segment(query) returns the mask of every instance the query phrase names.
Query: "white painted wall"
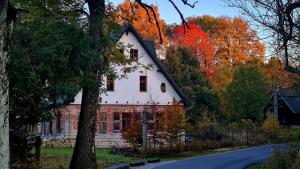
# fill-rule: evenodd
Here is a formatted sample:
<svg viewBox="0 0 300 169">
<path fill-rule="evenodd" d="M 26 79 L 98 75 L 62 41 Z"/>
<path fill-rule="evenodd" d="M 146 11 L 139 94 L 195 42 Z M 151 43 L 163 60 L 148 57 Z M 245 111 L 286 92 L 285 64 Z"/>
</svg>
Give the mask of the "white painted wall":
<svg viewBox="0 0 300 169">
<path fill-rule="evenodd" d="M 116 79 L 114 82 L 114 91 L 105 93 L 101 95 L 102 99 L 102 104 L 106 104 L 139 105 L 150 105 L 155 101 L 156 105 L 171 105 L 174 97 L 177 101 L 181 100 L 177 93 L 173 88 L 168 81 L 161 72 L 156 71 L 159 70 L 151 58 L 133 34 L 130 31 L 127 36 L 125 32 L 118 42 L 122 43 L 126 46 L 129 44 L 131 48 L 138 49 L 139 58 L 138 62 L 144 65 L 152 64 L 151 70 L 147 70 L 141 66 L 136 70 L 128 75 L 126 79 Z M 147 76 L 147 92 L 140 92 L 139 83 L 140 76 Z M 75 96 L 75 100 L 73 104 L 81 104 L 82 90 Z M 163 93 L 160 88 L 161 83 L 166 83 L 166 91 L 167 92 Z M 106 88 L 106 77 L 104 77 L 104 83 L 103 87 Z M 129 49 L 125 50 L 125 55 L 129 55 Z M 120 70 L 121 67 L 116 67 L 116 70 Z M 122 72 L 119 73 L 122 74 Z"/>
</svg>

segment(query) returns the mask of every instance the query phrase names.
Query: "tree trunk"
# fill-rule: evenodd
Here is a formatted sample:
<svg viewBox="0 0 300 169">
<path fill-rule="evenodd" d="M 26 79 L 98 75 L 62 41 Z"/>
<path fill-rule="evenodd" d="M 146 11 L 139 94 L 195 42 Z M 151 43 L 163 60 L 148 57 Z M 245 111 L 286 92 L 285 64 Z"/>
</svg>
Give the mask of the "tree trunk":
<svg viewBox="0 0 300 169">
<path fill-rule="evenodd" d="M 105 66 L 103 62 L 104 58 L 105 42 L 103 38 L 103 26 L 105 10 L 105 0 L 87 0 L 88 8 L 89 6 L 90 16 L 88 17 L 89 23 L 89 31 L 90 35 L 94 38 L 94 42 L 90 45 L 96 50 L 98 63 L 96 63 L 91 67 L 90 71 L 85 71 L 85 77 L 86 79 L 84 83 L 81 107 L 76 142 L 72 158 L 69 169 L 97 169 L 96 160 L 95 142 L 96 122 L 96 116 L 97 108 L 99 108 L 98 102 L 99 94 L 99 85 L 101 81 L 101 77 Z"/>
<path fill-rule="evenodd" d="M 2 0 L 0 3 L 0 168 L 3 169 L 8 169 L 9 167 L 9 111 L 9 90 L 8 74 L 6 68 L 8 62 L 9 56 L 8 57 L 10 38 L 11 40 L 11 36 L 13 25 L 13 21 L 9 16 L 9 4 L 8 0 Z"/>
</svg>

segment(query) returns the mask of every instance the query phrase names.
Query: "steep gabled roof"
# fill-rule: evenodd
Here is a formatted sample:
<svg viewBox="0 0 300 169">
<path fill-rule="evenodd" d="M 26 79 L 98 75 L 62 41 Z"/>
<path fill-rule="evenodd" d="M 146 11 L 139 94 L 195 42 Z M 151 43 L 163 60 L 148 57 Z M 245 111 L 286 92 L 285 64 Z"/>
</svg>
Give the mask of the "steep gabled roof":
<svg viewBox="0 0 300 169">
<path fill-rule="evenodd" d="M 293 113 L 298 114 L 300 114 L 300 94 L 294 90 L 280 90 L 278 94 L 279 94 L 279 95 L 284 101 L 293 112 Z"/>
<path fill-rule="evenodd" d="M 189 98 L 185 96 L 178 86 L 167 72 L 157 59 L 157 54 L 156 56 L 155 48 L 151 47 L 151 42 L 143 40 L 134 27 L 129 23 L 125 25 L 124 26 L 121 33 L 119 38 L 121 38 L 123 34 L 129 31 L 132 32 L 139 42 L 143 47 L 147 53 L 151 58 L 158 68 L 161 73 L 165 76 L 168 81 L 180 97 L 182 99 L 182 103 L 184 104 L 186 108 L 189 108 L 193 106 L 194 104 Z"/>
</svg>

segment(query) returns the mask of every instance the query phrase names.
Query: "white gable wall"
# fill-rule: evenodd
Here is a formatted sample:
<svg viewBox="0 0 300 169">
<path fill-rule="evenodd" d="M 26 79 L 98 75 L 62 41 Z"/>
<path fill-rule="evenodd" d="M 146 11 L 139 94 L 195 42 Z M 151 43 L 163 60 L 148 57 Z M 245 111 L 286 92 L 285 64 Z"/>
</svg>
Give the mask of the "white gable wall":
<svg viewBox="0 0 300 169">
<path fill-rule="evenodd" d="M 177 93 L 168 81 L 161 72 L 159 72 L 157 67 L 151 58 L 136 38 L 130 31 L 127 36 L 125 32 L 118 42 L 122 42 L 126 47 L 128 43 L 132 47 L 130 48 L 138 49 L 139 58 L 138 62 L 144 65 L 149 65 L 150 63 L 153 67 L 148 70 L 140 66 L 137 70 L 127 75 L 127 78 L 119 79 L 114 80 L 114 91 L 109 91 L 105 94 L 101 94 L 102 100 L 102 104 L 140 105 L 149 105 L 153 104 L 153 100 L 157 105 L 171 105 L 174 97 L 177 101 L 181 100 Z M 140 92 L 140 76 L 147 76 L 147 92 Z M 75 98 L 74 104 L 81 104 L 81 100 L 82 92 L 80 91 Z M 166 83 L 166 92 L 164 93 L 160 90 L 161 83 Z M 104 83 L 103 87 L 106 88 L 106 77 L 104 77 Z M 125 55 L 129 55 L 129 49 L 125 50 Z M 124 74 L 121 71 L 120 74 Z"/>
</svg>

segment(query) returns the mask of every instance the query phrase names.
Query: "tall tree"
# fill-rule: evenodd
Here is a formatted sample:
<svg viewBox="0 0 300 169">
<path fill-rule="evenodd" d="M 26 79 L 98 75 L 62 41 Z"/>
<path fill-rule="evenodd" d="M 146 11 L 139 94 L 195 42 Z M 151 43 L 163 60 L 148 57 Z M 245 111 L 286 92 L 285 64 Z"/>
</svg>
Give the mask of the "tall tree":
<svg viewBox="0 0 300 169">
<path fill-rule="evenodd" d="M 102 80 L 101 77 L 103 73 L 105 64 L 104 57 L 104 53 L 107 47 L 104 35 L 105 8 L 105 0 L 86 0 L 90 13 L 88 17 L 89 28 L 88 29 L 90 36 L 94 36 L 93 43 L 90 44 L 94 51 L 95 65 L 92 66 L 83 73 L 86 78 L 86 80 L 82 87 L 82 100 L 79 120 L 75 146 L 70 165 L 69 169 L 93 169 L 97 168 L 96 163 L 95 136 L 96 118 L 96 114 L 98 106 L 99 90 L 99 84 Z"/>
<path fill-rule="evenodd" d="M 9 169 L 9 86 L 7 69 L 7 65 L 9 58 L 8 52 L 9 52 L 11 36 L 13 30 L 13 26 L 15 15 L 15 11 L 8 0 L 2 0 L 0 3 L 0 82 L 1 80 L 0 87 L 0 168 L 5 169 Z"/>
<path fill-rule="evenodd" d="M 184 30 L 186 29 L 182 25 L 177 27 L 173 30 L 172 38 L 172 42 L 175 47 L 184 47 L 190 49 L 200 64 L 202 71 L 204 71 L 207 76 L 209 76 L 213 74 L 212 66 L 214 53 L 213 46 L 210 41 L 209 36 L 206 32 L 205 32 L 198 26 L 194 24 L 189 24 L 189 29 Z"/>
<path fill-rule="evenodd" d="M 231 117 L 234 120 L 239 120 L 243 118 L 247 119 L 251 119 L 257 121 L 261 121 L 263 118 L 263 109 L 266 103 L 268 95 L 267 84 L 266 80 L 261 71 L 257 66 L 248 65 L 246 66 L 242 66 L 234 71 L 233 81 L 228 85 L 226 95 L 226 101 L 228 105 L 230 112 L 232 112 Z"/>
<path fill-rule="evenodd" d="M 257 24 L 257 25 L 264 34 L 270 43 L 270 48 L 274 47 L 275 56 L 280 55 L 284 60 L 284 64 L 288 70 L 293 71 L 294 62 L 300 63 L 296 60 L 299 59 L 299 51 L 296 49 L 299 48 L 298 44 L 293 41 L 299 39 L 299 35 L 295 34 L 296 33 L 295 28 L 299 28 L 300 24 L 296 22 L 299 18 L 299 12 L 295 11 L 300 8 L 300 2 L 297 0 L 234 0 L 227 0 L 228 5 L 232 7 L 236 7 L 242 10 L 244 14 L 248 17 L 250 21 Z"/>
<path fill-rule="evenodd" d="M 262 66 L 262 70 L 267 79 L 269 88 L 269 90 L 274 90 L 280 88 L 286 89 L 289 88 L 295 87 L 296 84 L 299 83 L 300 77 L 296 74 L 290 72 L 284 69 L 284 64 L 279 58 L 273 57 L 269 59 L 267 63 L 266 63 Z"/>
<path fill-rule="evenodd" d="M 10 109 L 9 118 L 10 128 L 13 132 L 15 139 L 10 139 L 11 155 L 11 164 L 16 165 L 25 161 L 28 150 L 21 148 L 26 146 L 25 142 L 20 144 L 19 140 L 26 140 L 30 133 L 26 130 L 29 124 L 33 126 L 42 121 L 51 121 L 53 116 L 60 116 L 59 108 L 70 99 L 65 98 L 73 98 L 76 93 L 79 89 L 79 83 L 81 79 L 80 69 L 89 62 L 89 51 L 88 46 L 89 36 L 74 24 L 64 22 L 41 17 L 39 19 L 23 20 L 20 16 L 16 21 L 11 48 L 8 69 L 9 80 L 10 84 L 9 88 L 10 92 L 9 95 Z"/>
<path fill-rule="evenodd" d="M 124 24 L 128 22 L 131 22 L 135 28 L 143 38 L 149 40 L 153 40 L 156 44 L 156 45 L 160 43 L 160 35 L 159 35 L 156 27 L 156 23 L 154 21 L 154 16 L 153 14 L 148 12 L 141 6 L 136 2 L 131 2 L 128 0 L 126 0 L 118 6 L 118 10 L 119 14 L 118 21 L 119 23 Z M 157 5 L 152 4 L 151 5 L 158 20 L 159 26 L 160 24 L 160 29 L 162 41 L 165 45 L 168 44 L 169 40 L 167 38 L 164 33 L 165 24 L 164 20 L 160 18 L 160 16 Z"/>
<path fill-rule="evenodd" d="M 83 90 L 80 115 L 79 119 L 78 130 L 75 147 L 70 166 L 70 169 L 96 169 L 95 138 L 95 128 L 96 112 L 99 107 L 98 103 L 99 91 L 99 83 L 101 82 L 101 78 L 105 71 L 109 67 L 109 63 L 105 58 L 105 52 L 107 51 L 109 42 L 106 40 L 111 40 L 111 37 L 104 36 L 104 32 L 105 28 L 104 25 L 106 17 L 106 11 L 105 0 L 86 0 L 89 9 L 88 22 L 88 30 L 90 35 L 94 37 L 93 42 L 91 46 L 94 50 L 94 58 L 97 58 L 95 64 L 89 68 L 83 73 L 86 78 L 85 82 L 82 86 L 82 92 Z M 155 22 L 157 27 L 158 32 L 160 36 L 160 40 L 162 43 L 162 35 L 158 19 L 152 6 L 145 3 L 141 0 L 135 0 L 146 12 L 148 14 L 152 13 Z M 185 19 L 183 18 L 182 14 L 176 4 L 172 0 L 168 0 L 177 11 L 181 17 L 183 24 L 186 25 Z M 196 5 L 190 3 L 186 0 L 181 0 L 182 3 L 191 7 L 193 7 Z M 149 22 L 151 19 L 149 15 Z"/>
<path fill-rule="evenodd" d="M 92 38 L 88 43 L 90 58 L 94 61 L 93 64 L 87 64 L 85 68 L 82 70 L 84 79 L 81 85 L 83 91 L 81 109 L 80 113 L 78 130 L 75 147 L 70 166 L 71 169 L 96 169 L 95 138 L 94 140 L 95 133 L 95 124 L 96 112 L 98 108 L 99 86 L 101 83 L 101 76 L 108 70 L 111 63 L 109 59 L 110 55 L 104 55 L 109 51 L 107 51 L 112 43 L 114 38 L 109 34 L 105 34 L 105 30 L 111 30 L 109 26 L 105 25 L 105 22 L 109 15 L 110 15 L 106 9 L 105 0 L 85 0 L 84 2 L 75 0 L 73 1 L 41 1 L 37 0 L 29 1 L 18 0 L 18 5 L 30 8 L 31 12 L 34 13 L 36 18 L 40 17 L 53 16 L 54 19 L 61 19 L 67 22 L 76 22 L 76 17 L 87 21 L 87 25 L 85 22 L 81 22 L 78 26 L 84 28 Z M 160 40 L 162 43 L 162 35 L 158 19 L 152 6 L 140 0 L 134 0 L 148 13 L 152 13 L 157 27 L 158 33 L 160 36 Z M 169 0 L 170 4 L 177 10 L 182 20 L 183 24 L 187 26 L 183 16 L 178 7 L 172 0 Z M 181 0 L 182 3 L 193 8 L 195 5 L 186 0 Z M 6 18 L 5 14 L 0 23 L 6 23 Z M 5 12 L 7 8 L 7 1 L 4 1 L 4 6 Z M 88 11 L 84 11 L 84 5 L 87 5 Z M 8 43 L 4 43 L 6 46 Z"/>
<path fill-rule="evenodd" d="M 193 124 L 197 123 L 201 116 L 203 111 L 207 111 L 218 116 L 219 110 L 219 101 L 217 96 L 215 92 L 211 88 L 203 73 L 200 69 L 199 61 L 193 56 L 192 52 L 185 48 L 179 48 L 177 49 L 173 48 L 169 48 L 166 57 L 162 62 L 164 66 L 185 94 L 191 98 L 195 104 L 192 108 L 188 110 L 189 117 L 189 121 Z"/>
</svg>

